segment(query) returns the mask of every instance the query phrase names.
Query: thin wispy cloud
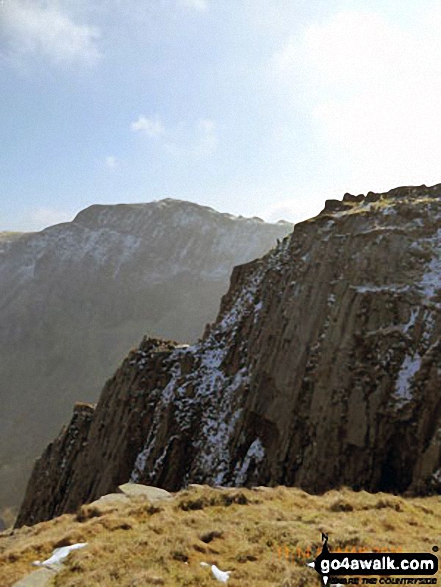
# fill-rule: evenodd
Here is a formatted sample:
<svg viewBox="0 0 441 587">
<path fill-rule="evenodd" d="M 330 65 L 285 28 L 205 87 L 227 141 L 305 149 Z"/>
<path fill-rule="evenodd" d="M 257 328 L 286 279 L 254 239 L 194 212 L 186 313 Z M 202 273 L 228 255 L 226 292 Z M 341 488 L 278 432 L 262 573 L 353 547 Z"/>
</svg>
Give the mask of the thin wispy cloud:
<svg viewBox="0 0 441 587">
<path fill-rule="evenodd" d="M 159 137 L 165 134 L 165 129 L 163 124 L 159 117 L 148 118 L 145 116 L 141 115 L 137 120 L 131 123 L 131 130 L 137 132 L 142 132 L 150 137 L 154 138 Z"/>
<path fill-rule="evenodd" d="M 183 157 L 198 158 L 205 157 L 211 154 L 215 151 L 218 141 L 216 129 L 216 123 L 211 119 L 199 119 L 192 128 L 186 128 L 185 134 L 181 133 L 178 139 L 167 142 L 165 146 L 167 151 L 171 154 L 178 157 Z"/>
<path fill-rule="evenodd" d="M 105 162 L 106 166 L 110 169 L 117 167 L 118 163 L 117 158 L 114 156 L 107 156 L 105 160 Z"/>
<path fill-rule="evenodd" d="M 96 27 L 76 22 L 62 9 L 58 3 L 32 2 L 25 0 L 6 1 L 0 5 L 0 37 L 3 41 L 6 48 L 4 57 L 16 58 L 34 54 L 44 56 L 57 63 L 71 63 L 78 62 L 90 64 L 95 64 L 101 55 L 97 44 L 99 32 Z"/>
<path fill-rule="evenodd" d="M 437 98 L 441 91 L 441 40 L 439 33 L 441 10 L 421 12 L 411 28 L 402 26 L 383 15 L 374 12 L 350 10 L 337 13 L 327 20 L 309 27 L 301 38 L 289 40 L 272 60 L 272 67 L 287 96 L 290 87 L 304 93 L 306 108 L 329 157 L 346 169 L 353 185 L 381 189 L 404 183 L 435 183 L 439 181 L 439 154 L 441 150 L 441 122 Z"/>
<path fill-rule="evenodd" d="M 131 123 L 130 127 L 132 131 L 156 140 L 160 141 L 165 151 L 175 156 L 184 157 L 202 157 L 211 154 L 216 148 L 218 141 L 215 121 L 211 119 L 200 119 L 191 125 L 183 121 L 175 125 L 165 125 L 158 115 L 147 117 L 141 114 L 137 120 Z"/>
<path fill-rule="evenodd" d="M 208 7 L 207 0 L 178 0 L 178 4 L 183 7 L 197 10 L 198 11 L 206 11 Z"/>
<path fill-rule="evenodd" d="M 170 193 L 237 213 L 277 218 L 297 218 L 312 200 L 320 210 L 324 199 L 412 184 L 441 182 L 439 156 L 441 149 L 441 122 L 437 101 L 441 91 L 441 6 L 432 0 L 398 3 L 392 0 L 364 4 L 361 0 L 329 2 L 290 2 L 286 0 L 243 0 L 224 3 L 218 0 L 6 0 L 0 7 L 0 64 L 5 97 L 0 106 L 1 125 L 4 136 L 2 190 L 9 216 L 2 216 L 5 229 L 16 224 L 17 197 L 33 206 L 35 201 L 59 205 L 61 176 L 65 200 L 78 202 L 77 208 L 95 200 L 101 192 L 114 201 L 142 192 L 153 198 Z"/>
</svg>

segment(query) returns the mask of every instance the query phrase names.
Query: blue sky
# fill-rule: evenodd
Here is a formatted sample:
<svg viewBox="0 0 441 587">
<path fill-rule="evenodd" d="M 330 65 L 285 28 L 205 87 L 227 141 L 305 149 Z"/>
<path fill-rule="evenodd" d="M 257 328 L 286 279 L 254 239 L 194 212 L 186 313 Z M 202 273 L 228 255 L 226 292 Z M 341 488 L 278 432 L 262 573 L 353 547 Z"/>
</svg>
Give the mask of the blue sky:
<svg viewBox="0 0 441 587">
<path fill-rule="evenodd" d="M 319 212 L 326 198 L 341 198 L 344 192 L 359 193 L 384 190 L 400 185 L 441 183 L 441 122 L 439 100 L 441 88 L 441 7 L 436 1 L 378 1 L 331 0 L 0 0 L 0 230 L 37 230 L 72 218 L 79 210 L 94 203 L 142 202 L 169 197 L 190 200 L 235 214 L 297 221 Z"/>
</svg>

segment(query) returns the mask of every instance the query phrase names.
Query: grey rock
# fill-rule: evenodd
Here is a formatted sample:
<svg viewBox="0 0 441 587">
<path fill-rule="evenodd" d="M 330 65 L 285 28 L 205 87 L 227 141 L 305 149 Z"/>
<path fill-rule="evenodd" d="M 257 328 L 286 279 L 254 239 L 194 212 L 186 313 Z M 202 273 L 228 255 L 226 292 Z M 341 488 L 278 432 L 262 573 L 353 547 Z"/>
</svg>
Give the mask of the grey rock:
<svg viewBox="0 0 441 587">
<path fill-rule="evenodd" d="M 118 488 L 122 493 L 129 497 L 137 497 L 142 496 L 153 502 L 172 499 L 173 497 L 171 493 L 161 488 L 134 483 L 127 483 L 119 486 Z"/>
<path fill-rule="evenodd" d="M 38 521 L 72 510 L 129 480 L 174 491 L 191 483 L 228 486 L 291 485 L 316 494 L 341 485 L 371 491 L 420 494 L 441 493 L 441 223 L 440 186 L 404 188 L 350 205 L 351 210 L 326 213 L 297 225 L 291 237 L 260 259 L 234 268 L 228 293 L 222 299 L 219 315 L 198 343 L 189 348 L 147 337 L 127 358 L 103 390 L 92 421 L 83 434 L 68 426 L 36 463 L 18 523 L 28 523 L 36 514 Z M 71 452 L 75 457 L 64 462 L 66 442 L 87 441 L 84 450 Z M 68 485 L 65 492 L 57 490 L 61 462 Z"/>
<path fill-rule="evenodd" d="M 14 583 L 12 587 L 51 587 L 53 584 L 53 580 L 57 572 L 57 571 L 45 568 L 34 572 L 28 575 L 19 581 Z"/>
<path fill-rule="evenodd" d="M 34 460 L 69 417 L 72 403 L 77 400 L 94 403 L 97 399 L 103 382 L 110 377 L 130 348 L 136 347 L 145 333 L 187 342 L 196 340 L 206 323 L 214 319 L 221 295 L 226 291 L 232 266 L 259 257 L 290 232 L 291 225 L 267 224 L 258 219 L 242 219 L 191 203 L 175 200 L 165 200 L 144 204 L 105 206 L 92 206 L 80 212 L 73 221 L 50 227 L 38 233 L 22 234 L 1 233 L 0 239 L 0 509 L 18 505 Z"/>
</svg>

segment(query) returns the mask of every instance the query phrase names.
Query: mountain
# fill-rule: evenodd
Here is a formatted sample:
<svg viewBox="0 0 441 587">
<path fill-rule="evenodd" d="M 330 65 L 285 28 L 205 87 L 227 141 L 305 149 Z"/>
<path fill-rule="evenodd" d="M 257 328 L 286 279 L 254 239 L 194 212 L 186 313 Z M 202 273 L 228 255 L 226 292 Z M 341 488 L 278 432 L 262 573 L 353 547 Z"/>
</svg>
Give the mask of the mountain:
<svg viewBox="0 0 441 587">
<path fill-rule="evenodd" d="M 105 386 L 96 407 L 77 405 L 71 422 L 48 447 L 35 466 L 17 524 L 30 524 L 69 512 L 130 480 L 175 491 L 191 482 L 218 485 L 293 485 L 314 493 L 345 485 L 355 489 L 422 494 L 441 492 L 441 184 L 430 188 L 424 186 L 397 188 L 386 193 L 363 196 L 344 195 L 343 201 L 328 200 L 321 215 L 296 225 L 293 233 L 261 259 L 234 268 L 228 293 L 223 297 L 218 317 L 196 344 L 185 346 L 150 338 L 132 351 Z"/>
<path fill-rule="evenodd" d="M 212 321 L 218 312 L 220 296 L 227 290 L 230 272 L 234 265 L 256 258 L 266 252 L 293 228 L 287 223 L 268 224 L 257 218 L 239 218 L 188 202 L 168 199 L 152 203 L 108 206 L 94 205 L 80 212 L 72 222 L 60 224 L 31 234 L 0 233 L 0 509 L 19 505 L 33 461 L 70 415 L 72 403 L 77 399 L 91 402 L 96 401 L 104 380 L 110 376 L 130 348 L 138 344 L 144 333 L 194 342 L 208 321 Z"/>
</svg>

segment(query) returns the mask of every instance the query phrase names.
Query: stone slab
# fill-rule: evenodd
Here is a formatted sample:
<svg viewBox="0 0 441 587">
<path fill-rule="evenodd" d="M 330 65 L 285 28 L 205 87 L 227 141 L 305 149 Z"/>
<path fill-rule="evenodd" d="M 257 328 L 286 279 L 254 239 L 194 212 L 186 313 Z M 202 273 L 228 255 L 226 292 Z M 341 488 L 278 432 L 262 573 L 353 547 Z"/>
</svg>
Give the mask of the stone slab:
<svg viewBox="0 0 441 587">
<path fill-rule="evenodd" d="M 43 568 L 28 575 L 19 581 L 14 583 L 12 587 L 49 587 L 54 584 L 52 581 L 56 574 L 56 571 L 47 568 Z"/>
<path fill-rule="evenodd" d="M 159 501 L 171 499 L 173 496 L 167 491 L 163 489 L 151 486 L 146 486 L 141 484 L 133 483 L 127 483 L 119 486 L 118 488 L 122 493 L 130 497 L 140 496 L 144 496 L 150 501 Z"/>
<path fill-rule="evenodd" d="M 107 494 L 92 502 L 87 505 L 92 506 L 97 506 L 116 505 L 120 503 L 125 503 L 129 502 L 129 496 L 125 493 L 110 493 L 112 494 Z"/>
</svg>

